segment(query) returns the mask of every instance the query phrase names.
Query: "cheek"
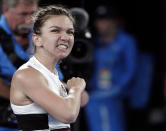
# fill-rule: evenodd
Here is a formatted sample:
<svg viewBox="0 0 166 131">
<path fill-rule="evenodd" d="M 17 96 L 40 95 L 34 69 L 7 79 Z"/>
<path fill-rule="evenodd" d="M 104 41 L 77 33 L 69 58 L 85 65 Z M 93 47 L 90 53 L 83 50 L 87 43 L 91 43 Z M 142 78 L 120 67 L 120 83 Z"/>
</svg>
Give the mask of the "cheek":
<svg viewBox="0 0 166 131">
<path fill-rule="evenodd" d="M 24 20 L 24 18 L 19 16 L 15 16 L 17 17 L 13 17 L 13 21 L 15 21 L 17 23 L 22 23 Z"/>
<path fill-rule="evenodd" d="M 42 40 L 41 41 L 41 42 L 49 47 L 51 46 L 52 48 L 55 44 L 56 38 L 51 36 L 47 34 L 45 35 L 44 35 Z"/>
<path fill-rule="evenodd" d="M 15 21 L 14 24 L 15 28 L 18 28 L 19 25 L 24 23 L 23 18 L 22 19 L 18 18 L 16 18 L 12 20 Z"/>
<path fill-rule="evenodd" d="M 73 47 L 74 43 L 74 38 L 73 36 L 70 40 L 71 47 Z"/>
</svg>

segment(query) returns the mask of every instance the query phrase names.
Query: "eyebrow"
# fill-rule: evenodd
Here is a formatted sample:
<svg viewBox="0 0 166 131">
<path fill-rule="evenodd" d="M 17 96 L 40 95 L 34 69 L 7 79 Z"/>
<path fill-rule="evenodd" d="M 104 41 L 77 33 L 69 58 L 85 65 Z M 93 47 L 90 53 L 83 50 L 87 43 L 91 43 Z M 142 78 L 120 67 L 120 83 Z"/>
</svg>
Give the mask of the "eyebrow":
<svg viewBox="0 0 166 131">
<path fill-rule="evenodd" d="M 19 12 L 18 14 L 31 15 L 36 11 L 26 12 L 28 11 L 22 11 L 24 12 Z"/>
<path fill-rule="evenodd" d="M 61 29 L 63 27 L 56 26 L 52 26 L 48 28 L 57 28 Z M 68 28 L 68 30 L 74 30 L 74 28 Z"/>
</svg>

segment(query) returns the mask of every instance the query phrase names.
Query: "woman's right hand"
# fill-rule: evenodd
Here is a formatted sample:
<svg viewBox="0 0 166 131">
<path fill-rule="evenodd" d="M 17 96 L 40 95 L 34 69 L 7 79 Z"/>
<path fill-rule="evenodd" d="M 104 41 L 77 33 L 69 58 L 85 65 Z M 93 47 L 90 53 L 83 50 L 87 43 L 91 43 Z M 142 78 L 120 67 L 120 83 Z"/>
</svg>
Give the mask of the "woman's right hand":
<svg viewBox="0 0 166 131">
<path fill-rule="evenodd" d="M 81 90 L 81 92 L 85 89 L 86 85 L 86 83 L 84 79 L 78 77 L 75 77 L 71 78 L 71 79 L 67 81 L 67 87 L 69 90 L 73 89 L 77 89 Z"/>
</svg>

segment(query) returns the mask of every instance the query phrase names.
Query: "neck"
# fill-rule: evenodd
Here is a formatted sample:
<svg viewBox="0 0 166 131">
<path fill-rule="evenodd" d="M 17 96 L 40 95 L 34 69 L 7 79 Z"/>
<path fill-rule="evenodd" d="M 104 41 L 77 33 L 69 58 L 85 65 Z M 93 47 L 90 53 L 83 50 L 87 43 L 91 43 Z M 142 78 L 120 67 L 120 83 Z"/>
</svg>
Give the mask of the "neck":
<svg viewBox="0 0 166 131">
<path fill-rule="evenodd" d="M 35 52 L 35 56 L 39 61 L 41 63 L 49 70 L 53 73 L 56 74 L 58 73 L 56 71 L 55 73 L 55 68 L 58 61 L 54 59 L 53 60 L 53 56 L 52 58 L 47 56 L 36 53 Z"/>
</svg>

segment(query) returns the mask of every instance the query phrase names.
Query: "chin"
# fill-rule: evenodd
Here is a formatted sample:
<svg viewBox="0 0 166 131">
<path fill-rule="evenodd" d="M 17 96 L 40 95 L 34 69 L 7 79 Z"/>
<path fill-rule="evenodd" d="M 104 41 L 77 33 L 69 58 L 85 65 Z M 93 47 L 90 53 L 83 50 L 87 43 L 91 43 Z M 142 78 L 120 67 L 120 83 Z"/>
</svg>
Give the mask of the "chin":
<svg viewBox="0 0 166 131">
<path fill-rule="evenodd" d="M 59 52 L 55 53 L 54 51 L 54 56 L 56 56 L 59 60 L 62 59 L 66 58 L 70 53 L 71 52 L 67 51 L 65 52 Z"/>
<path fill-rule="evenodd" d="M 61 59 L 65 59 L 68 55 L 64 54 L 66 55 L 60 55 L 59 57 L 60 61 Z"/>
</svg>

